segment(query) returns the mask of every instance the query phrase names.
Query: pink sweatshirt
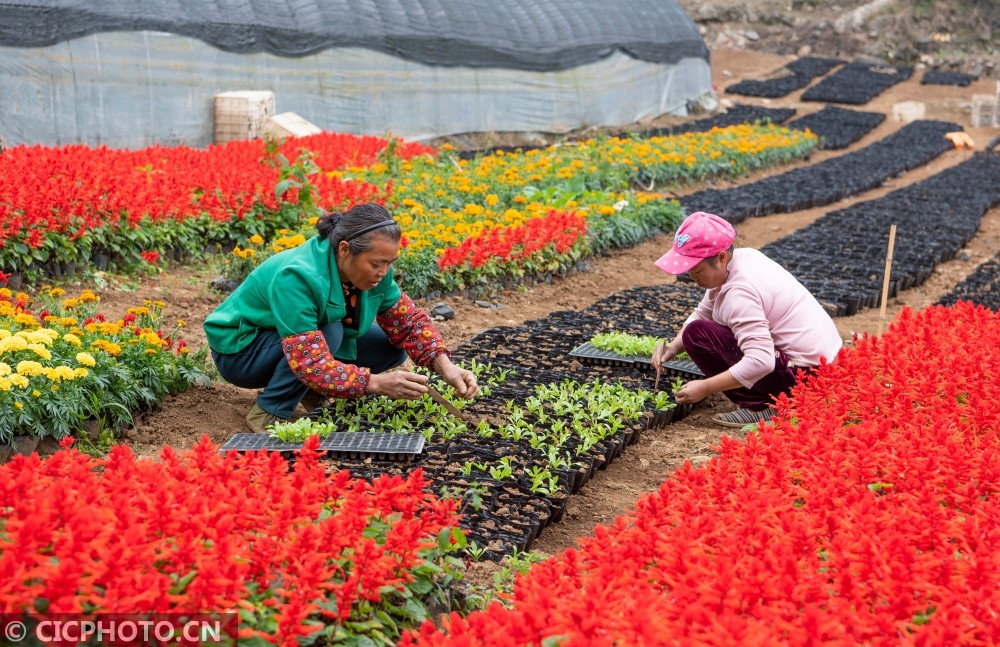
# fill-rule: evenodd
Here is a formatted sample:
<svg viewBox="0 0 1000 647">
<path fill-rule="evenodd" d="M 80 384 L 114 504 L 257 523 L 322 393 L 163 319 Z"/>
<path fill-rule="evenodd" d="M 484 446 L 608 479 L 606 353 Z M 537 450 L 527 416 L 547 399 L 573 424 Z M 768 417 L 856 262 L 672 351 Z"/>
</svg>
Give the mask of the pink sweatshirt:
<svg viewBox="0 0 1000 647">
<path fill-rule="evenodd" d="M 709 290 L 685 324 L 697 319 L 712 320 L 731 329 L 744 356 L 729 372 L 739 383 L 748 388 L 775 369 L 775 348 L 785 352 L 792 367 L 818 366 L 821 357 L 832 363 L 843 343 L 833 321 L 811 293 L 786 270 L 756 249 L 736 249 L 728 268 L 728 277 L 721 287 Z"/>
</svg>

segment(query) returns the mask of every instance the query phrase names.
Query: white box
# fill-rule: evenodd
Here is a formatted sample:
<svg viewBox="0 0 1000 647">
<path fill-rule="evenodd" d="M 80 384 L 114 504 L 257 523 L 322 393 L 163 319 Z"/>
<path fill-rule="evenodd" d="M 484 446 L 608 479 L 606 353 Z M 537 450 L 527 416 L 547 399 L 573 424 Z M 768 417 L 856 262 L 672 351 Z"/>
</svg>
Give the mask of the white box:
<svg viewBox="0 0 1000 647">
<path fill-rule="evenodd" d="M 275 94 L 270 91 L 236 91 L 222 93 L 215 96 L 213 101 L 214 125 L 214 138 L 216 143 L 257 138 L 261 135 L 264 124 L 275 112 Z"/>
<path fill-rule="evenodd" d="M 262 129 L 262 135 L 267 134 L 280 138 L 291 137 L 298 137 L 321 133 L 322 129 L 295 113 L 287 112 L 274 116 L 267 120 Z"/>
<path fill-rule="evenodd" d="M 972 100 L 972 106 L 971 127 L 997 127 L 998 123 L 998 117 L 997 98 L 990 95 L 973 95 Z"/>
<path fill-rule="evenodd" d="M 910 101 L 905 102 L 897 103 L 893 105 L 892 113 L 895 120 L 907 123 L 925 118 L 926 106 L 924 102 Z"/>
</svg>

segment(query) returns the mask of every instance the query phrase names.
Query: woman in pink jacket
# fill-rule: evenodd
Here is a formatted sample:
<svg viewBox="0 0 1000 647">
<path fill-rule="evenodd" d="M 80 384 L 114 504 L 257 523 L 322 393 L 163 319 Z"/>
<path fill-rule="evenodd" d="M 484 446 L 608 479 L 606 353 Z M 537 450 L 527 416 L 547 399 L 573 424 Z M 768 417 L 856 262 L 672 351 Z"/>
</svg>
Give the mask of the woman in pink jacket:
<svg viewBox="0 0 1000 647">
<path fill-rule="evenodd" d="M 705 375 L 705 379 L 691 381 L 675 394 L 679 403 L 693 403 L 720 392 L 738 406 L 737 410 L 716 415 L 713 420 L 722 426 L 739 427 L 772 419 L 774 398 L 794 387 L 801 369 L 808 373 L 823 360 L 833 362 L 843 343 L 831 318 L 809 291 L 786 270 L 757 250 L 732 247 L 737 233 L 729 222 L 713 214 L 697 212 L 687 217 L 676 232 L 673 247 L 655 263 L 660 269 L 675 275 L 687 272 L 695 283 L 707 291 L 674 340 L 656 347 L 652 359 L 655 367 L 685 351 Z"/>
</svg>

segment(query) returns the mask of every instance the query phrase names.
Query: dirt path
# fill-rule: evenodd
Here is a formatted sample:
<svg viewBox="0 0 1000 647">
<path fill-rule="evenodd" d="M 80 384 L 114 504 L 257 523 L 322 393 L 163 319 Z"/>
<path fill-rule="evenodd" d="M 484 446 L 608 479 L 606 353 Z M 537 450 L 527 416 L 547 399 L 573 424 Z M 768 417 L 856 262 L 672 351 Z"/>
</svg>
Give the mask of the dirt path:
<svg viewBox="0 0 1000 647">
<path fill-rule="evenodd" d="M 550 554 L 573 544 L 577 537 L 590 535 L 596 523 L 608 523 L 631 508 L 642 493 L 656 489 L 664 479 L 687 459 L 697 464 L 708 460 L 723 431 L 710 424 L 711 415 L 730 406 L 717 395 L 695 409 L 685 421 L 645 435 L 639 444 L 629 448 L 608 470 L 601 472 L 578 494 L 570 498 L 564 522 L 548 528 L 536 544 L 537 550 Z M 551 283 L 497 294 L 497 308 L 482 308 L 460 297 L 442 299 L 456 310 L 456 319 L 438 324 L 449 345 L 461 344 L 480 332 L 495 325 L 514 325 L 562 309 L 581 309 L 620 289 L 674 281 L 651 264 L 669 245 L 669 237 L 660 236 L 636 247 L 593 260 L 591 271 L 574 274 Z M 241 430 L 243 417 L 256 393 L 215 382 L 210 386 L 166 399 L 159 410 L 140 416 L 135 428 L 128 431 L 124 440 L 143 454 L 156 454 L 165 443 L 180 448 L 191 447 L 204 433 L 219 444 Z M 116 315 L 145 297 L 169 303 L 165 313 L 168 325 L 181 318 L 188 323 L 187 339 L 195 344 L 205 341 L 200 325 L 221 299 L 206 285 L 214 273 L 206 266 L 169 272 L 142 282 L 137 291 L 104 291 L 102 310 Z M 829 211 L 879 197 L 892 190 L 920 180 L 968 158 L 969 152 L 951 151 L 926 166 L 887 182 L 883 187 L 827 207 L 748 220 L 738 226 L 738 246 L 757 247 L 787 235 Z M 940 266 L 926 284 L 901 294 L 889 303 L 888 320 L 892 320 L 903 306 L 921 307 L 934 302 L 977 266 L 1000 249 L 1000 208 L 988 213 L 978 234 L 958 258 Z M 952 88 L 920 86 L 916 79 L 899 85 L 860 110 L 891 112 L 893 102 L 916 99 L 927 102 L 928 117 L 968 124 L 968 114 L 962 103 L 983 88 Z M 719 51 L 712 53 L 716 81 L 721 88 L 744 78 L 760 78 L 764 71 L 781 67 L 791 58 L 740 51 Z M 838 329 L 847 341 L 855 332 L 876 330 L 879 310 L 875 309 L 837 320 Z M 884 124 L 847 150 L 855 150 L 887 135 L 903 126 L 889 118 Z M 793 106 L 802 114 L 820 109 L 823 105 L 798 102 L 799 92 L 784 101 L 759 101 L 763 104 Z M 967 129 L 981 147 L 995 133 L 986 129 Z M 805 165 L 843 153 L 820 151 Z M 684 195 L 704 186 L 673 190 L 672 195 Z M 785 171 L 787 167 L 753 176 L 760 177 Z"/>
</svg>

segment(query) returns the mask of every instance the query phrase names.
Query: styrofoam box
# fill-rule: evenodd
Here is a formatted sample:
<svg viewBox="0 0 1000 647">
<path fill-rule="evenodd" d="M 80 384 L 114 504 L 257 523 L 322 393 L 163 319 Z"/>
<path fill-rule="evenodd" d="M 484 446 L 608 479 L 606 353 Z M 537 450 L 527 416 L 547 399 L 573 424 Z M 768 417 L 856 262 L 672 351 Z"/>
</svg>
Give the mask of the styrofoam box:
<svg viewBox="0 0 1000 647">
<path fill-rule="evenodd" d="M 264 124 L 275 114 L 275 94 L 270 91 L 235 91 L 218 94 L 214 98 L 214 133 L 216 143 L 256 138 L 262 134 Z"/>
</svg>

